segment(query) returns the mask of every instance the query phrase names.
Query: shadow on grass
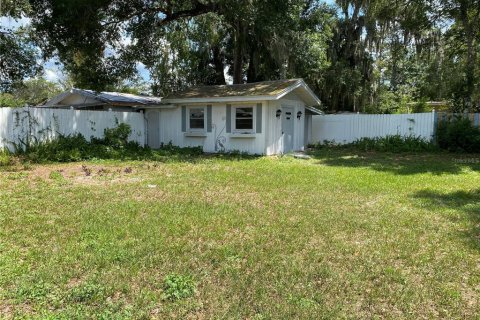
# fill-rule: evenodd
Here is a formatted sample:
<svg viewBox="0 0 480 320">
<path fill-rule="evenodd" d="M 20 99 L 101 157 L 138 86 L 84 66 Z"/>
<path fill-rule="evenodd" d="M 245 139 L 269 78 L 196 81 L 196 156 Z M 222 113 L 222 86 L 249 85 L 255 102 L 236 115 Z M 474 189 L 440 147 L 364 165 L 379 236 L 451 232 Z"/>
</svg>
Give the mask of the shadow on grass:
<svg viewBox="0 0 480 320">
<path fill-rule="evenodd" d="M 427 205 L 430 210 L 435 211 L 442 208 L 456 209 L 464 213 L 469 220 L 470 228 L 461 232 L 462 237 L 471 245 L 476 249 L 480 251 L 480 188 L 478 189 L 469 191 L 461 190 L 448 193 L 442 193 L 430 190 L 423 190 L 414 194 L 413 197 L 417 199 L 425 200 Z M 457 222 L 459 218 L 455 217 L 450 218 L 456 222 Z"/>
<path fill-rule="evenodd" d="M 431 173 L 436 175 L 447 174 L 456 174 L 460 173 L 467 167 L 473 170 L 480 170 L 480 155 L 471 156 L 465 155 L 454 155 L 440 152 L 436 153 L 425 153 L 413 154 L 401 153 L 397 154 L 382 152 L 364 152 L 353 149 L 325 149 L 314 151 L 309 153 L 313 158 L 319 160 L 319 164 L 338 167 L 361 168 L 369 168 L 381 172 L 389 172 L 400 175 L 410 175 L 427 173 Z"/>
</svg>

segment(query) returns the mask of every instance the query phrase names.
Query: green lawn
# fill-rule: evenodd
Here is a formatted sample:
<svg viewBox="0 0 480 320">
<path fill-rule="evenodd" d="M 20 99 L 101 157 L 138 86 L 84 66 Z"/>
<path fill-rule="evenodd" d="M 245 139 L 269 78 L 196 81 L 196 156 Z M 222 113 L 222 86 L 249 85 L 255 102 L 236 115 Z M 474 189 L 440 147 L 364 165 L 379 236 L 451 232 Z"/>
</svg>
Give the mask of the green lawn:
<svg viewBox="0 0 480 320">
<path fill-rule="evenodd" d="M 438 154 L 416 155 L 396 155 L 327 150 L 319 152 L 309 161 L 290 157 L 241 159 L 207 156 L 160 162 L 96 162 L 46 165 L 29 168 L 0 168 L 0 318 L 77 319 L 167 319 L 234 319 L 409 318 L 478 318 L 480 313 L 480 164 L 465 163 L 478 161 L 480 157 Z M 179 275 L 179 289 L 164 280 Z M 172 292 L 186 293 L 178 300 L 168 294 Z"/>
</svg>

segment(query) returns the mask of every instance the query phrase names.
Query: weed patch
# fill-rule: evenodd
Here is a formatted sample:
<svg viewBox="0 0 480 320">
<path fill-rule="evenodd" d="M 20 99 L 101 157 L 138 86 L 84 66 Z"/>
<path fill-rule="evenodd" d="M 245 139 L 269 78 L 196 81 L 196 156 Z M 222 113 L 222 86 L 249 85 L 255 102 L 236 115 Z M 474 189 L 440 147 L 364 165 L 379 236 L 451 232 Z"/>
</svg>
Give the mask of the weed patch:
<svg viewBox="0 0 480 320">
<path fill-rule="evenodd" d="M 352 149 L 367 152 L 373 151 L 380 152 L 402 153 L 411 152 L 409 153 L 428 152 L 434 152 L 438 150 L 438 147 L 433 143 L 421 137 L 413 136 L 390 135 L 385 137 L 371 138 L 361 138 L 351 143 L 339 145 L 332 141 L 326 141 L 309 147 L 317 150 L 326 148 L 347 149 Z"/>
<path fill-rule="evenodd" d="M 163 291 L 163 299 L 174 301 L 190 297 L 194 295 L 196 286 L 191 276 L 180 275 L 176 274 L 171 274 L 166 276 L 164 280 Z"/>
</svg>

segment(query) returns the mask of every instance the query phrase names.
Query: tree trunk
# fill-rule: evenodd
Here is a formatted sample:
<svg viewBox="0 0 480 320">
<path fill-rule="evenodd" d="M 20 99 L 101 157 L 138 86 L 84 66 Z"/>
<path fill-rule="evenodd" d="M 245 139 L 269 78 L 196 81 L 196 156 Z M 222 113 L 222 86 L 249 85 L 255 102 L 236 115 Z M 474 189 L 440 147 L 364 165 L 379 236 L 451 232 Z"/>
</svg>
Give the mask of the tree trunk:
<svg viewBox="0 0 480 320">
<path fill-rule="evenodd" d="M 224 65 L 221 53 L 221 49 L 220 49 L 219 45 L 215 45 L 212 49 L 213 53 L 213 62 L 215 69 L 215 84 L 220 85 L 225 85 L 226 83 L 224 71 Z"/>
<path fill-rule="evenodd" d="M 239 84 L 243 83 L 243 68 L 244 46 L 244 28 L 242 23 L 237 19 L 235 26 L 234 50 L 233 73 L 233 84 Z"/>
<path fill-rule="evenodd" d="M 476 59 L 475 42 L 475 33 L 473 28 L 472 28 L 475 22 L 470 21 L 468 6 L 465 2 L 461 2 L 460 7 L 460 17 L 463 27 L 465 31 L 465 40 L 467 48 L 467 59 L 465 67 L 466 82 L 466 86 L 465 107 L 469 109 L 472 107 L 472 97 L 474 92 L 475 82 L 475 63 Z"/>
<path fill-rule="evenodd" d="M 249 63 L 247 73 L 247 82 L 256 82 L 257 80 L 257 69 L 255 55 L 255 48 L 252 47 L 250 50 L 249 59 Z"/>
</svg>

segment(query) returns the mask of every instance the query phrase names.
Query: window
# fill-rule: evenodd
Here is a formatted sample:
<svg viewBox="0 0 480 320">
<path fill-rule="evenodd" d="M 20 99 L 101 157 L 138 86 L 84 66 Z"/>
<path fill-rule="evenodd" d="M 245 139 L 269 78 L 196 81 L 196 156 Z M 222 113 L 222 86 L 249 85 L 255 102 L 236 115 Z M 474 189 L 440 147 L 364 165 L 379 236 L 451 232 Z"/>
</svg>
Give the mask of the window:
<svg viewBox="0 0 480 320">
<path fill-rule="evenodd" d="M 201 107 L 196 107 L 194 108 L 190 108 L 189 111 L 189 129 L 193 131 L 201 131 L 205 130 L 205 108 Z"/>
<path fill-rule="evenodd" d="M 253 132 L 254 130 L 254 109 L 253 107 L 249 107 L 239 106 L 240 107 L 235 107 L 234 118 L 234 127 L 235 131 L 240 132 Z"/>
</svg>

